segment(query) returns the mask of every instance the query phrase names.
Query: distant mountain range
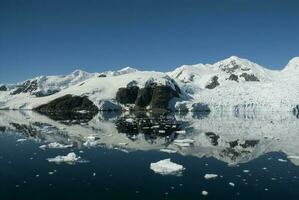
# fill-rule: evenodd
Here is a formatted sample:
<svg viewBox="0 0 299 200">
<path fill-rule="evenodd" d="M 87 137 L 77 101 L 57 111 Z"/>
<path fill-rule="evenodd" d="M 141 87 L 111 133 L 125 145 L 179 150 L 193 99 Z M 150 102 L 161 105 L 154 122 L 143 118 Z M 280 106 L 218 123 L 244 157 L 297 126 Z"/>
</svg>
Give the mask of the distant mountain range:
<svg viewBox="0 0 299 200">
<path fill-rule="evenodd" d="M 116 71 L 93 73 L 77 70 L 68 75 L 52 76 L 39 76 L 20 83 L 7 85 L 0 84 L 0 109 L 31 109 L 57 111 L 65 110 L 70 111 L 121 110 L 165 110 L 188 111 L 229 111 L 238 114 L 245 112 L 284 111 L 297 112 L 299 99 L 299 57 L 292 58 L 283 70 L 270 70 L 248 60 L 233 56 L 224 60 L 211 64 L 184 65 L 170 72 L 142 71 L 129 67 Z"/>
</svg>

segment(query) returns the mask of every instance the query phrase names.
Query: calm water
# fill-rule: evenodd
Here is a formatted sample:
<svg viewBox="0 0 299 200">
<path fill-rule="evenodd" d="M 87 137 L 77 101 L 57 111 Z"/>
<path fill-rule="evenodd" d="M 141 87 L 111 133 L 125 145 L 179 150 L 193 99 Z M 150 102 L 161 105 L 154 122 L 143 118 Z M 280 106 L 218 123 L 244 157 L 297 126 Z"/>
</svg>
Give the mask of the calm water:
<svg viewBox="0 0 299 200">
<path fill-rule="evenodd" d="M 73 118 L 68 119 L 57 117 L 51 119 L 33 112 L 0 111 L 0 199 L 7 199 L 218 199 L 299 199 L 299 160 L 287 156 L 299 156 L 299 120 L 290 113 L 271 114 L 260 116 L 253 115 L 235 116 L 224 114 L 195 115 L 190 113 L 183 115 L 176 114 L 165 116 L 119 114 L 115 113 L 101 113 L 88 120 Z M 161 175 L 150 170 L 150 164 L 169 157 L 174 162 L 182 165 L 186 168 L 181 175 Z M 66 154 L 73 152 L 81 157 L 81 162 L 71 163 L 52 163 L 46 159 Z M 46 145 L 54 142 L 74 146 L 66 149 L 41 149 L 40 145 Z M 175 144 L 175 140 L 187 138 L 195 141 L 189 146 L 183 147 Z M 220 175 L 215 179 L 205 180 L 204 175 L 212 173 Z M 165 148 L 174 150 L 178 153 L 164 153 L 159 150 Z M 203 190 L 208 192 L 207 197 L 201 194 Z M 86 143 L 92 135 L 92 143 Z M 234 183 L 234 187 L 228 184 Z"/>
</svg>

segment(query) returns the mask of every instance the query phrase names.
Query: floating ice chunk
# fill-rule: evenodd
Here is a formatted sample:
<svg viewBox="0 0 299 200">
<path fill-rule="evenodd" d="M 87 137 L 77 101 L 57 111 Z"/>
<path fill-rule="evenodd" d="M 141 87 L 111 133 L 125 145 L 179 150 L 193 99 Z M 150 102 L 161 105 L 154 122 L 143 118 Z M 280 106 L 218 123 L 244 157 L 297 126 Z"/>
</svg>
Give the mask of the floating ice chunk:
<svg viewBox="0 0 299 200">
<path fill-rule="evenodd" d="M 155 163 L 151 163 L 150 165 L 150 169 L 157 173 L 164 175 L 171 174 L 178 174 L 182 172 L 185 168 L 181 165 L 177 164 L 173 162 L 171 162 L 170 158 L 162 160 L 161 160 Z"/>
<path fill-rule="evenodd" d="M 205 196 L 209 195 L 208 194 L 208 192 L 204 190 L 203 192 L 202 190 L 202 195 Z"/>
<path fill-rule="evenodd" d="M 236 185 L 232 182 L 229 182 L 229 185 L 233 187 Z"/>
<path fill-rule="evenodd" d="M 178 151 L 171 149 L 160 149 L 161 152 L 170 153 L 176 153 Z"/>
<path fill-rule="evenodd" d="M 74 152 L 72 152 L 70 153 L 65 156 L 59 156 L 61 155 L 54 157 L 56 158 L 50 158 L 46 159 L 50 162 L 61 163 L 63 162 L 70 163 L 78 162 L 77 161 L 81 158 L 74 153 Z"/>
<path fill-rule="evenodd" d="M 218 175 L 216 174 L 205 174 L 204 177 L 206 179 L 214 179 L 218 177 Z"/>
<path fill-rule="evenodd" d="M 23 142 L 27 140 L 28 139 L 18 139 L 17 142 Z"/>
<path fill-rule="evenodd" d="M 243 170 L 244 173 L 249 173 L 251 171 L 249 170 Z"/>
<path fill-rule="evenodd" d="M 287 162 L 287 160 L 283 159 L 282 160 L 281 158 L 277 160 L 280 162 Z"/>
<path fill-rule="evenodd" d="M 85 114 L 89 112 L 90 111 L 84 110 L 80 110 L 76 112 L 78 113 Z"/>
<path fill-rule="evenodd" d="M 71 145 L 66 145 L 55 142 L 51 143 L 47 144 L 49 145 L 42 145 L 38 148 L 45 149 L 47 148 L 52 149 L 63 149 L 73 147 L 73 145 L 69 144 Z"/>
<path fill-rule="evenodd" d="M 127 143 L 123 143 L 125 142 L 121 143 L 118 143 L 119 146 L 125 146 L 129 144 Z"/>
<path fill-rule="evenodd" d="M 161 133 L 165 133 L 167 131 L 163 130 L 160 130 L 157 132 Z"/>
</svg>

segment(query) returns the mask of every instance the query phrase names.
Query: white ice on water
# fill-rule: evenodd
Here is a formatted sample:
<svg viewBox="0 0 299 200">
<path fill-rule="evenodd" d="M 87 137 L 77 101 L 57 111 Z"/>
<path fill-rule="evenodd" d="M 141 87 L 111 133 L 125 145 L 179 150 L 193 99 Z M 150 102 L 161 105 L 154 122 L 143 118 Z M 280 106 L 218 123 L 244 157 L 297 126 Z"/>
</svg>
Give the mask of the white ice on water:
<svg viewBox="0 0 299 200">
<path fill-rule="evenodd" d="M 73 152 L 70 153 L 65 156 L 62 156 L 60 155 L 53 158 L 50 158 L 46 159 L 50 162 L 61 163 L 65 162 L 68 163 L 73 163 L 77 162 L 80 158 L 80 156 L 78 156 Z"/>
<path fill-rule="evenodd" d="M 181 172 L 185 169 L 182 165 L 171 162 L 170 158 L 162 160 L 161 160 L 155 163 L 151 163 L 150 165 L 150 169 L 157 173 L 165 175 L 170 174 L 176 174 Z"/>
</svg>

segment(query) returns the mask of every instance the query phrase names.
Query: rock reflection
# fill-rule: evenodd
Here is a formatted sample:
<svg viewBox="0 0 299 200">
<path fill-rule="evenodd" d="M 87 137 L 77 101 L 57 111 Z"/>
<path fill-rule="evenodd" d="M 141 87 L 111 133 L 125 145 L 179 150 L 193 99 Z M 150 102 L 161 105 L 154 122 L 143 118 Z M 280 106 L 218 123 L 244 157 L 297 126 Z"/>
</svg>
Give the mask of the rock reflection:
<svg viewBox="0 0 299 200">
<path fill-rule="evenodd" d="M 128 152 L 138 150 L 159 150 L 167 148 L 183 155 L 190 155 L 198 157 L 213 157 L 232 165 L 240 163 L 248 162 L 268 152 L 283 152 L 290 156 L 299 156 L 299 120 L 291 113 L 272 114 L 255 117 L 229 115 L 226 113 L 214 114 L 196 113 L 166 113 L 162 114 L 150 113 L 128 113 L 100 112 L 92 118 L 83 117 L 85 113 L 81 113 L 80 117 L 68 119 L 68 115 L 64 115 L 57 118 L 44 116 L 32 111 L 0 111 L 0 132 L 4 133 L 21 134 L 36 141 L 46 143 L 57 142 L 66 145 L 71 145 L 75 148 L 82 148 L 94 146 L 100 146 L 106 148 L 115 148 Z M 182 145 L 182 141 L 189 141 Z M 291 161 L 296 164 L 296 159 Z"/>
</svg>

